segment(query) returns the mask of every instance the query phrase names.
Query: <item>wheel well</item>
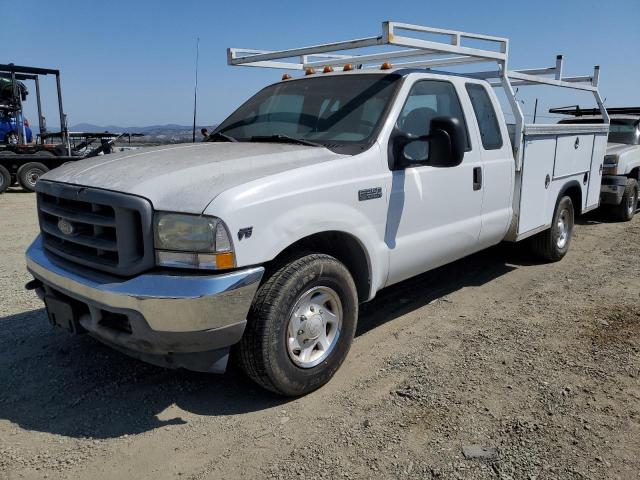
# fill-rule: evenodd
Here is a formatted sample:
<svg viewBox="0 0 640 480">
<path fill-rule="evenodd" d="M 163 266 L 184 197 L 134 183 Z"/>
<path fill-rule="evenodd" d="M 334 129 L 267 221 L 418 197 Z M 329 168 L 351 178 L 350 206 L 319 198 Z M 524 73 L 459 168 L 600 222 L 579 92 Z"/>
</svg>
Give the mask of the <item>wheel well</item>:
<svg viewBox="0 0 640 480">
<path fill-rule="evenodd" d="M 577 182 L 572 182 L 565 187 L 560 194 L 559 197 L 560 198 L 564 196 L 569 196 L 572 202 L 574 210 L 574 214 L 577 218 L 582 212 L 582 190 L 580 186 Z"/>
<path fill-rule="evenodd" d="M 360 303 L 366 301 L 369 297 L 371 281 L 369 262 L 364 248 L 356 238 L 349 234 L 337 231 L 329 231 L 311 235 L 295 242 L 280 253 L 269 265 L 277 265 L 300 252 L 309 251 L 331 255 L 344 264 L 351 274 L 355 283 Z"/>
<path fill-rule="evenodd" d="M 640 181 L 640 169 L 639 167 L 635 167 L 631 172 L 630 171 L 629 178 L 633 178 L 639 181 Z"/>
</svg>

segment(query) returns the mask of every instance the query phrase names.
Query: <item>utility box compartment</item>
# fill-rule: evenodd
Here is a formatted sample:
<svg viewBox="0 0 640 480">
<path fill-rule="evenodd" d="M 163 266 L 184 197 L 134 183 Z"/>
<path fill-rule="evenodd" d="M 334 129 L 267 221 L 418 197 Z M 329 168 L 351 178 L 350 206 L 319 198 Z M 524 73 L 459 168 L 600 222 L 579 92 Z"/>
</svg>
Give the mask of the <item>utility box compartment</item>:
<svg viewBox="0 0 640 480">
<path fill-rule="evenodd" d="M 606 148 L 608 125 L 589 124 L 581 125 L 568 125 L 564 124 L 542 125 L 525 125 L 523 147 L 522 168 L 516 174 L 517 191 L 514 200 L 515 221 L 508 239 L 517 241 L 549 228 L 558 196 L 566 184 L 580 187 L 582 203 L 576 206 L 578 212 L 583 213 L 598 206 L 601 180 L 601 168 Z"/>
</svg>

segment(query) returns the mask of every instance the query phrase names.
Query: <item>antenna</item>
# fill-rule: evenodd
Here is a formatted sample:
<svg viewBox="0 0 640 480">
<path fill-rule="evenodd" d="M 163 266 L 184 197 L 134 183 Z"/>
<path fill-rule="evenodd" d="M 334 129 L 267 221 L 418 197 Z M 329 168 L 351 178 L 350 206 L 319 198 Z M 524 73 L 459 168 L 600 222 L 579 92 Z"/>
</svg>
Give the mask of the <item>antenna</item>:
<svg viewBox="0 0 640 480">
<path fill-rule="evenodd" d="M 192 140 L 195 144 L 196 126 L 197 104 L 198 75 L 199 48 L 199 37 L 197 37 L 196 53 L 195 74 L 194 97 L 193 119 Z"/>
</svg>

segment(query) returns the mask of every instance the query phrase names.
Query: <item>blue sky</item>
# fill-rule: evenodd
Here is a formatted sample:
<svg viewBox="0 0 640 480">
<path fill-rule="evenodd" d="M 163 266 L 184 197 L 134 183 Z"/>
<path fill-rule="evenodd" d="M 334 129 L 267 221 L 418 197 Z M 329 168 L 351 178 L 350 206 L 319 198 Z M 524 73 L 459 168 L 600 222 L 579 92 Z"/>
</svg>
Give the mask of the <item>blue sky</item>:
<svg viewBox="0 0 640 480">
<path fill-rule="evenodd" d="M 382 20 L 392 20 L 508 37 L 511 41 L 511 68 L 551 67 L 557 53 L 565 54 L 565 74 L 588 74 L 596 63 L 602 65 L 601 92 L 608 105 L 640 105 L 640 1 L 556 0 L 522 1 L 475 0 L 367 1 L 255 1 L 215 2 L 140 0 L 99 2 L 94 5 L 87 0 L 31 1 L 0 0 L 3 23 L 0 32 L 2 47 L 0 62 L 56 68 L 62 71 L 63 96 L 70 124 L 86 122 L 102 125 L 134 126 L 170 123 L 191 124 L 196 36 L 200 37 L 199 124 L 216 124 L 259 88 L 280 78 L 281 71 L 227 66 L 225 49 L 230 46 L 269 49 L 287 48 L 378 35 Z M 590 101 L 590 97 L 561 94 L 545 87 L 538 92 L 537 88 L 520 94 L 526 114 L 533 112 L 533 98 L 541 97 L 540 111 L 554 105 Z M 53 81 L 44 88 L 46 112 L 50 126 L 57 125 Z M 35 98 L 30 96 L 26 111 L 35 124 Z"/>
</svg>

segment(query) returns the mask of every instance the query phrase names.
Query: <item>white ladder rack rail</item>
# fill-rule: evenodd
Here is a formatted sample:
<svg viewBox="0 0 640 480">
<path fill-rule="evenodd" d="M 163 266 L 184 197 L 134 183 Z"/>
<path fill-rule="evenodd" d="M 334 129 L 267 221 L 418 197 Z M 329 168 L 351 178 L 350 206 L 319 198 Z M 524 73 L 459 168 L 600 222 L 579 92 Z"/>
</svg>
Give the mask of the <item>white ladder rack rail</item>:
<svg viewBox="0 0 640 480">
<path fill-rule="evenodd" d="M 229 65 L 296 70 L 311 68 L 343 65 L 349 63 L 354 64 L 359 68 L 379 68 L 381 61 L 403 60 L 393 64 L 393 68 L 434 68 L 493 62 L 497 63 L 497 70 L 463 74 L 467 76 L 488 80 L 493 87 L 504 87 L 515 121 L 515 137 L 514 154 L 517 171 L 522 167 L 522 143 L 527 127 L 521 107 L 516 99 L 513 87 L 533 85 L 546 85 L 592 92 L 600 110 L 605 124 L 609 124 L 609 117 L 598 90 L 600 68 L 595 65 L 593 75 L 583 76 L 563 77 L 563 57 L 558 54 L 554 67 L 518 70 L 508 70 L 509 42 L 508 38 L 388 21 L 382 22 L 382 33 L 377 36 L 277 51 L 240 48 L 227 48 L 227 61 Z M 405 49 L 385 52 L 345 54 L 341 52 L 385 45 L 397 46 Z M 462 45 L 465 40 L 485 42 L 494 49 L 475 48 Z M 414 34 L 424 34 L 445 37 L 446 41 L 427 40 Z M 398 32 L 407 32 L 404 36 Z"/>
</svg>

